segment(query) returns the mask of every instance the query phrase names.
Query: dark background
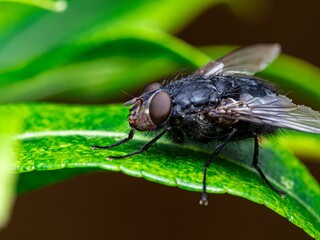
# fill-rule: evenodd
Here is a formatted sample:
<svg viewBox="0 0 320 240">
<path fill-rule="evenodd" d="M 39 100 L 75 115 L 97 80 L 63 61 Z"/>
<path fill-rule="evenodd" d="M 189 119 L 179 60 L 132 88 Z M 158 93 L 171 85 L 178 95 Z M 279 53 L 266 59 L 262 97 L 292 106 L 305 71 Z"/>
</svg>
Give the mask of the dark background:
<svg viewBox="0 0 320 240">
<path fill-rule="evenodd" d="M 308 235 L 285 219 L 263 206 L 248 201 L 244 199 L 225 194 L 221 195 L 210 195 L 210 206 L 201 208 L 198 203 L 201 194 L 164 186 L 117 173 L 100 172 L 79 177 L 42 189 L 19 196 L 15 205 L 11 221 L 8 227 L 0 232 L 0 239 L 48 239 L 150 239 L 254 239 L 309 239 Z M 263 42 L 280 42 L 284 52 L 306 60 L 320 67 L 320 13 L 320 1 L 316 0 L 297 1 L 281 0 L 275 1 L 270 5 L 269 14 L 263 16 L 254 22 L 249 19 L 245 21 L 241 20 L 226 6 L 221 6 L 210 9 L 177 35 L 184 40 L 193 45 L 231 44 L 242 45 Z M 315 177 L 320 181 L 320 174 L 319 165 L 306 160 L 306 164 Z"/>
</svg>

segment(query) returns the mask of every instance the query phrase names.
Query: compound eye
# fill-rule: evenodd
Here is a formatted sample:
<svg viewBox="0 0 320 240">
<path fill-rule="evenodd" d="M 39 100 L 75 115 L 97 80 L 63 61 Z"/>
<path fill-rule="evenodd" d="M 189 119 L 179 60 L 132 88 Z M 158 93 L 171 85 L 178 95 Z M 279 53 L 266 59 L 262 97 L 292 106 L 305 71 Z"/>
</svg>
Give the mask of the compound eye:
<svg viewBox="0 0 320 240">
<path fill-rule="evenodd" d="M 149 114 L 152 121 L 157 126 L 165 122 L 168 118 L 171 112 L 172 107 L 172 103 L 170 95 L 166 92 L 162 91 L 155 94 L 152 99 L 149 106 Z"/>
<path fill-rule="evenodd" d="M 161 87 L 161 84 L 157 82 L 152 82 L 154 83 L 151 83 L 145 86 L 142 91 L 142 94 L 150 91 L 155 90 Z"/>
</svg>

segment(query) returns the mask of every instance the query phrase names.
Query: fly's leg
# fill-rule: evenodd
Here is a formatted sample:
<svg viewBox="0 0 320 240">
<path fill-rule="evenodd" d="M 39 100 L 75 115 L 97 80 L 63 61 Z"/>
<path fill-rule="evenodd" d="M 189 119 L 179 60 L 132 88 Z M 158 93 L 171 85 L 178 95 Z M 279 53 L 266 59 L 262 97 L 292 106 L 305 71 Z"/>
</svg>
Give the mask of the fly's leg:
<svg viewBox="0 0 320 240">
<path fill-rule="evenodd" d="M 158 140 L 168 131 L 166 130 L 163 131 L 156 136 L 149 142 L 142 146 L 140 149 L 125 155 L 119 156 L 110 156 L 106 159 L 120 159 L 125 158 L 138 154 L 142 153 L 148 149 L 150 147 Z"/>
<path fill-rule="evenodd" d="M 120 145 L 124 143 L 126 143 L 133 139 L 134 133 L 134 129 L 131 129 L 130 132 L 129 132 L 127 137 L 116 143 L 108 146 L 101 146 L 95 145 L 91 146 L 91 149 L 108 149 L 113 148 Z"/>
<path fill-rule="evenodd" d="M 208 204 L 206 188 L 206 184 L 207 170 L 210 165 L 215 158 L 220 152 L 224 146 L 228 143 L 237 130 L 234 127 L 231 132 L 227 135 L 226 139 L 215 148 L 215 150 L 208 160 L 206 162 L 204 165 L 204 169 L 203 184 L 203 189 L 202 194 L 200 202 L 199 200 L 200 205 L 204 205 L 207 206 Z"/>
<path fill-rule="evenodd" d="M 253 134 L 254 140 L 254 152 L 252 166 L 253 167 L 257 170 L 261 177 L 264 181 L 271 189 L 277 193 L 282 197 L 285 197 L 286 193 L 280 190 L 279 190 L 272 185 L 266 177 L 262 171 L 258 164 L 259 164 L 258 160 L 259 152 L 259 147 L 258 138 L 256 133 Z"/>
</svg>

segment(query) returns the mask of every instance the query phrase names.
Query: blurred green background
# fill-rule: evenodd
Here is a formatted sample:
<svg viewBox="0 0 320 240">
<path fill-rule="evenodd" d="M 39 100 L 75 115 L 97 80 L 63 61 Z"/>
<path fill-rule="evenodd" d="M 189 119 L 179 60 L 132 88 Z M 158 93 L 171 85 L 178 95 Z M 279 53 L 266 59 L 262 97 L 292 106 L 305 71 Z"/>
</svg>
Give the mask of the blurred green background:
<svg viewBox="0 0 320 240">
<path fill-rule="evenodd" d="M 293 60 L 289 63 L 295 67 L 282 74 L 281 62 L 273 67 L 279 71 L 264 71 L 261 76 L 274 81 L 298 103 L 306 104 L 320 111 L 320 79 L 316 78 L 320 64 L 320 30 L 318 26 L 320 3 L 316 0 L 309 0 L 304 3 L 286 0 L 280 1 L 273 0 L 165 1 L 150 1 L 70 0 L 66 11 L 56 12 L 29 5 L 0 1 L 0 104 L 34 101 L 79 104 L 102 104 L 123 102 L 129 99 L 121 90 L 135 94 L 148 82 L 164 79 L 184 67 L 191 71 L 206 62 L 210 58 L 202 52 L 208 52 L 213 57 L 220 56 L 233 46 L 277 42 L 281 43 L 284 53 L 303 59 L 316 66 Z M 129 239 L 217 238 L 232 239 L 244 236 L 248 239 L 309 239 L 308 235 L 285 219 L 266 208 L 245 200 L 227 195 L 213 195 L 208 209 L 197 205 L 199 194 L 163 186 L 117 173 L 106 173 L 100 172 L 79 177 L 19 196 L 14 207 L 10 224 L 0 232 L 0 239 L 100 239 L 104 238 Z M 317 159 L 303 155 L 305 163 L 316 178 L 320 181 L 319 154 Z M 290 81 L 291 73 L 298 82 Z M 308 91 L 307 95 L 300 94 Z"/>
</svg>

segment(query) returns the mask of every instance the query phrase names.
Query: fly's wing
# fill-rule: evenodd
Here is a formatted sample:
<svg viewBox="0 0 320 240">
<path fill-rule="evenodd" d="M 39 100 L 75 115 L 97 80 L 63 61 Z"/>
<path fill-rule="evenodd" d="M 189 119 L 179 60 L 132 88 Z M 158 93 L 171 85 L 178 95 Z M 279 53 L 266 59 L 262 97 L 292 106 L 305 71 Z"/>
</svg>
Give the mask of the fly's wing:
<svg viewBox="0 0 320 240">
<path fill-rule="evenodd" d="M 201 68 L 194 73 L 194 75 L 201 75 L 207 77 L 214 75 L 231 75 L 238 74 L 253 75 L 257 72 L 262 70 L 280 54 L 281 50 L 281 45 L 277 44 L 259 44 L 243 47 L 235 50 L 223 57 L 215 61 L 211 61 L 206 65 Z"/>
<path fill-rule="evenodd" d="M 264 124 L 282 128 L 292 129 L 305 132 L 320 134 L 320 113 L 308 107 L 292 103 L 292 100 L 282 95 L 271 94 L 263 97 L 253 97 L 249 94 L 245 94 L 240 97 L 239 101 L 229 98 L 222 101 L 220 105 L 211 112 L 211 116 L 220 117 L 218 118 L 226 119 L 241 120 L 259 124 Z"/>
</svg>

